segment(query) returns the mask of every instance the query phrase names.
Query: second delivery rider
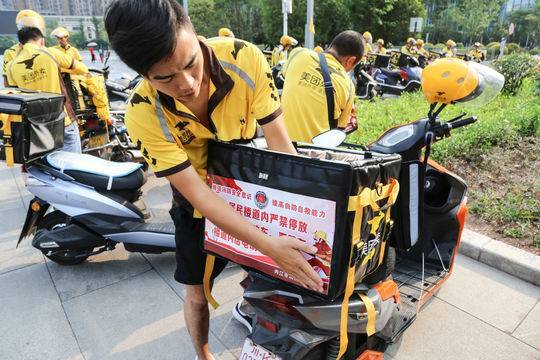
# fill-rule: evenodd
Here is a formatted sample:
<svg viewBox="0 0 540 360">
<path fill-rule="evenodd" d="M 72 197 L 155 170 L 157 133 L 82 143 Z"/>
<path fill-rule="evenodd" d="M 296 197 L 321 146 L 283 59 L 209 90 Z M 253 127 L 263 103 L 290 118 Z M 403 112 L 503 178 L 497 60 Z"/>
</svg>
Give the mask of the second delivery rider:
<svg viewBox="0 0 540 360">
<path fill-rule="evenodd" d="M 55 49 L 46 49 L 44 36 L 45 30 L 45 23 L 40 15 L 32 11 L 27 11 L 18 23 L 18 38 L 22 47 L 15 58 L 7 66 L 8 84 L 21 88 L 67 95 L 61 77 L 60 68 L 68 69 L 74 73 L 84 75 L 88 74 L 88 68 L 82 63 Z M 80 136 L 75 114 L 68 102 L 66 108 L 67 117 L 65 119 L 64 142 L 64 151 L 81 153 L 81 147 Z"/>
<path fill-rule="evenodd" d="M 361 34 L 355 31 L 349 30 L 337 35 L 325 52 L 320 54 L 305 48 L 299 48 L 292 51 L 284 70 L 285 81 L 282 96 L 282 103 L 286 127 L 289 135 L 293 141 L 311 142 L 312 138 L 330 129 L 337 128 L 351 130 L 356 127 L 356 121 L 354 108 L 355 92 L 354 84 L 348 74 L 359 63 L 365 52 L 364 46 L 365 42 Z M 325 82 L 332 85 L 325 87 Z"/>
<path fill-rule="evenodd" d="M 277 66 L 280 62 L 284 62 L 287 58 L 288 51 L 293 47 L 297 45 L 298 41 L 292 37 L 287 35 L 283 35 L 280 39 L 280 44 L 273 49 L 270 66 Z"/>
<path fill-rule="evenodd" d="M 250 139 L 255 136 L 257 123 L 261 125 L 270 150 L 292 153 L 296 152 L 283 124 L 281 107 L 269 66 L 262 52 L 253 44 L 234 38 L 213 38 L 204 43 L 199 41 L 188 16 L 176 0 L 126 0 L 112 2 L 105 16 L 105 26 L 113 48 L 123 62 L 143 76 L 127 103 L 126 124 L 131 137 L 140 147 L 156 176 L 167 178 L 175 191 L 171 213 L 176 229 L 175 237 L 177 266 L 174 276 L 178 282 L 185 284 L 187 294 L 185 299 L 184 314 L 191 340 L 199 359 L 213 359 L 208 343 L 209 321 L 208 303 L 203 284 L 205 269 L 212 269 L 212 258 L 201 251 L 200 240 L 204 226 L 203 215 L 227 233 L 257 249 L 274 260 L 281 268 L 307 287 L 322 292 L 322 280 L 304 258 L 302 252 L 314 254 L 317 249 L 297 239 L 286 237 L 270 237 L 248 222 L 205 184 L 208 142 L 214 139 L 225 140 Z M 218 275 L 225 267 L 225 260 L 215 259 L 212 278 Z M 141 42 L 151 46 L 140 47 Z"/>
</svg>

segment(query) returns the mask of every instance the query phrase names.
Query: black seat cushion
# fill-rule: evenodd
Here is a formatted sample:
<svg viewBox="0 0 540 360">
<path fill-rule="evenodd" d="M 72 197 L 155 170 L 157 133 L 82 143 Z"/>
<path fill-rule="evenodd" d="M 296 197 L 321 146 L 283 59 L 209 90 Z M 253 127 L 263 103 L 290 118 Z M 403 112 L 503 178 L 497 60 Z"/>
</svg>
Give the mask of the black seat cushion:
<svg viewBox="0 0 540 360">
<path fill-rule="evenodd" d="M 65 170 L 65 174 L 66 174 L 72 177 L 78 182 L 91 186 L 98 190 L 134 190 L 139 188 L 147 181 L 146 176 L 142 169 L 137 169 L 137 170 L 123 177 L 114 177 L 110 189 L 108 189 L 109 181 L 109 177 L 75 170 Z"/>
</svg>

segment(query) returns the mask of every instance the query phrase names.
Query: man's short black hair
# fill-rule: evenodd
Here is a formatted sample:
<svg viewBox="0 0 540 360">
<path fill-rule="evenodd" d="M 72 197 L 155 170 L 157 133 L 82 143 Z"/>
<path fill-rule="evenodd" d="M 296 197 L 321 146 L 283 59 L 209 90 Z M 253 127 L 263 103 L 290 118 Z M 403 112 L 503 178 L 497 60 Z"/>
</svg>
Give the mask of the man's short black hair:
<svg viewBox="0 0 540 360">
<path fill-rule="evenodd" d="M 40 30 L 38 28 L 32 27 L 25 27 L 20 30 L 18 30 L 17 35 L 19 42 L 24 45 L 25 44 L 29 41 L 34 40 L 34 41 L 39 40 L 44 37 Z"/>
<path fill-rule="evenodd" d="M 151 67 L 174 52 L 176 44 L 178 30 L 192 25 L 186 13 L 176 0 L 114 0 L 107 9 L 104 21 L 106 30 L 112 47 L 124 63 L 137 72 L 146 76 Z"/>
<path fill-rule="evenodd" d="M 355 56 L 359 60 L 363 57 L 364 53 L 365 44 L 365 40 L 361 34 L 355 31 L 351 30 L 347 30 L 342 32 L 335 37 L 330 44 L 330 48 L 334 50 L 338 56 L 342 57 L 347 56 Z"/>
</svg>

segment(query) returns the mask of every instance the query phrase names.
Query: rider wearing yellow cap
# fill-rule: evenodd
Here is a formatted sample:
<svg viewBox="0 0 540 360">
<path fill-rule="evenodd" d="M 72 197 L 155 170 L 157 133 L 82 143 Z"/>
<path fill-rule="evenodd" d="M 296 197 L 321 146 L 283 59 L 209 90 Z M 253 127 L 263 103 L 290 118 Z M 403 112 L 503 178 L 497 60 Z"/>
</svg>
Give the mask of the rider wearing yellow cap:
<svg viewBox="0 0 540 360">
<path fill-rule="evenodd" d="M 88 74 L 88 69 L 84 64 L 76 60 L 54 48 L 50 49 L 45 48 L 45 23 L 40 15 L 32 11 L 26 13 L 17 20 L 18 31 L 17 36 L 22 47 L 16 57 L 7 64 L 7 75 L 9 84 L 22 88 L 66 95 L 61 77 L 59 73 L 60 68 L 68 69 L 77 74 Z M 64 138 L 64 151 L 81 152 L 80 139 L 75 114 L 68 104 L 66 111 Z"/>
<path fill-rule="evenodd" d="M 313 50 L 317 53 L 321 53 L 325 50 L 320 46 L 316 46 Z"/>
<path fill-rule="evenodd" d="M 475 42 L 472 47 L 473 48 L 469 51 L 468 55 L 471 59 L 471 60 L 475 61 L 479 63 L 485 60 L 485 56 L 484 52 L 480 50 L 481 45 L 479 42 Z"/>
<path fill-rule="evenodd" d="M 219 37 L 228 37 L 233 38 L 235 37 L 233 32 L 228 28 L 223 27 L 219 29 L 218 34 Z"/>
<path fill-rule="evenodd" d="M 51 36 L 57 37 L 58 44 L 52 47 L 70 56 L 74 59 L 78 61 L 82 61 L 81 55 L 77 49 L 69 44 L 69 38 L 70 34 L 69 34 L 68 30 L 62 27 L 57 27 L 51 32 Z"/>
<path fill-rule="evenodd" d="M 26 9 L 19 12 L 16 17 L 16 24 L 18 31 L 25 26 L 32 25 L 40 30 L 44 31 L 45 27 L 45 23 L 43 19 L 39 14 L 34 11 L 29 9 Z M 7 74 L 7 67 L 8 63 L 16 57 L 18 53 L 22 48 L 22 44 L 18 43 L 5 50 L 3 57 L 3 61 L 2 72 L 5 86 L 15 86 L 8 83 Z"/>
<path fill-rule="evenodd" d="M 456 53 L 455 51 L 456 45 L 456 44 L 453 40 L 449 39 L 446 43 L 446 44 L 442 51 L 444 57 L 455 57 Z"/>
<path fill-rule="evenodd" d="M 423 57 L 429 58 L 430 56 L 430 55 L 429 51 L 424 48 L 424 42 L 422 39 L 418 39 L 416 42 L 416 48 L 418 55 L 425 56 Z"/>
<path fill-rule="evenodd" d="M 356 127 L 356 117 L 354 109 L 355 93 L 354 85 L 348 74 L 358 63 L 365 53 L 364 48 L 364 40 L 359 32 L 349 30 L 338 34 L 327 48 L 324 53 L 318 54 L 311 50 L 304 48 L 297 48 L 292 51 L 283 71 L 285 79 L 281 100 L 288 134 L 293 141 L 311 142 L 312 138 L 330 129 L 337 128 L 352 130 Z M 333 88 L 328 95 L 325 90 L 323 69 L 327 69 L 327 73 Z"/>
<path fill-rule="evenodd" d="M 283 35 L 280 39 L 280 44 L 274 48 L 272 53 L 271 64 L 272 67 L 276 65 L 281 61 L 285 61 L 287 58 L 287 54 L 288 50 L 297 45 L 298 41 L 292 37 L 287 35 Z"/>
<path fill-rule="evenodd" d="M 377 54 L 386 55 L 387 53 L 387 49 L 384 47 L 385 43 L 383 39 L 378 39 L 377 42 L 378 47 L 376 52 Z"/>
<path fill-rule="evenodd" d="M 416 41 L 414 38 L 410 37 L 409 39 L 408 37 L 406 44 L 401 48 L 401 52 L 405 54 L 413 57 L 418 55 L 416 47 Z"/>
<path fill-rule="evenodd" d="M 367 31 L 363 33 L 363 37 L 365 41 L 365 49 L 364 47 L 365 55 L 366 55 L 373 52 L 373 49 L 372 44 L 373 38 L 370 32 Z"/>
</svg>

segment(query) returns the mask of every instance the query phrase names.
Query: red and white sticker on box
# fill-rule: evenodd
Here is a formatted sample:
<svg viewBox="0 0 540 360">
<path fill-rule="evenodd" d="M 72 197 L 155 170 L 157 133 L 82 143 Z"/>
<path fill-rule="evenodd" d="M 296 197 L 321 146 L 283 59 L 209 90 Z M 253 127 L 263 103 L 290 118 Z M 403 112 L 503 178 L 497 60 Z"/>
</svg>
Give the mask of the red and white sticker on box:
<svg viewBox="0 0 540 360">
<path fill-rule="evenodd" d="M 303 254 L 307 261 L 322 278 L 324 286 L 324 293 L 328 292 L 335 226 L 335 202 L 330 200 L 322 199 L 274 189 L 241 181 L 208 174 L 208 182 L 214 192 L 222 198 L 248 221 L 270 236 L 279 237 L 290 236 L 315 246 L 318 250 L 315 256 Z M 257 269 L 274 277 L 280 278 L 286 281 L 296 283 L 293 277 L 281 270 L 272 259 L 260 253 L 257 249 L 231 236 L 206 219 L 205 228 L 205 249 L 215 253 L 237 263 Z"/>
</svg>

